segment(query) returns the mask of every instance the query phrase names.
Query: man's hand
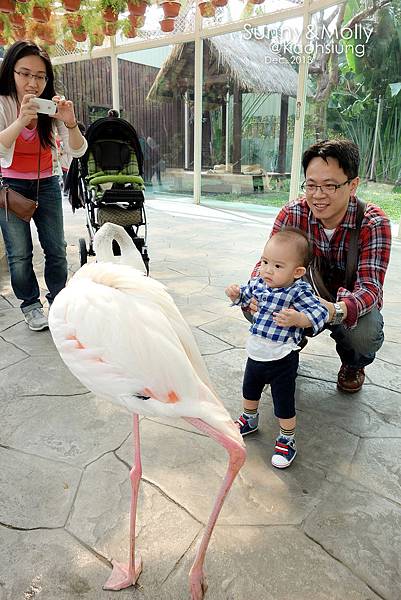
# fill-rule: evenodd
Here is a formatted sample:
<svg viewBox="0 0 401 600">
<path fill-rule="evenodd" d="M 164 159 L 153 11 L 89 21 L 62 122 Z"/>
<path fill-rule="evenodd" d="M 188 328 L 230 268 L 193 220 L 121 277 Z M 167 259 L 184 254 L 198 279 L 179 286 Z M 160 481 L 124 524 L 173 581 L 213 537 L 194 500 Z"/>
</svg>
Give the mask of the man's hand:
<svg viewBox="0 0 401 600">
<path fill-rule="evenodd" d="M 254 315 L 258 312 L 259 308 L 258 304 L 258 300 L 254 297 L 252 297 L 248 307 L 251 314 Z"/>
<path fill-rule="evenodd" d="M 291 308 L 286 308 L 277 313 L 273 313 L 274 321 L 276 324 L 282 327 L 291 327 L 293 326 L 301 328 L 307 328 L 312 326 L 311 322 L 305 314 L 297 311 Z"/>
<path fill-rule="evenodd" d="M 240 287 L 236 284 L 232 284 L 225 289 L 225 293 L 230 299 L 233 302 L 239 298 L 240 294 Z"/>
</svg>

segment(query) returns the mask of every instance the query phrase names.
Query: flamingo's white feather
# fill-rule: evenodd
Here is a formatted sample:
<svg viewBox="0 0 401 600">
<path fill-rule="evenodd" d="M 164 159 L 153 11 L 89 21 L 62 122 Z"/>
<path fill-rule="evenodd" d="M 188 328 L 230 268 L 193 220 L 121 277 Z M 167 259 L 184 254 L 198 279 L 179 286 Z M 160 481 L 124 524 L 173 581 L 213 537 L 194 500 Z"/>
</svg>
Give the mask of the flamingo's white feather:
<svg viewBox="0 0 401 600">
<path fill-rule="evenodd" d="M 147 416 L 188 417 L 200 418 L 242 444 L 242 438 L 226 410 L 212 389 L 207 371 L 189 327 L 182 317 L 163 285 L 129 266 L 109 263 L 93 263 L 83 267 L 77 272 L 63 291 L 58 294 L 52 306 L 49 317 L 49 325 L 56 346 L 63 360 L 77 378 L 97 395 L 127 407 L 131 411 Z M 150 390 L 152 395 L 150 399 L 140 399 L 137 395 L 147 396 Z"/>
</svg>

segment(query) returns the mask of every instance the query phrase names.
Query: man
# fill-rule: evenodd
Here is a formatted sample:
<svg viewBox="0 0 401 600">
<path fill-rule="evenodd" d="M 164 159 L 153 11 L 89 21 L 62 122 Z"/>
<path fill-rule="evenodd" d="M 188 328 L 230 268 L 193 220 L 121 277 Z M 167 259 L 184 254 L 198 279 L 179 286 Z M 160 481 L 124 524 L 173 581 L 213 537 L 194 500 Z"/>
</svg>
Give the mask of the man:
<svg viewBox="0 0 401 600">
<path fill-rule="evenodd" d="M 322 301 L 330 311 L 327 326 L 336 344 L 336 350 L 342 363 L 338 376 L 337 386 L 342 392 L 351 393 L 359 391 L 364 383 L 366 366 L 372 363 L 384 340 L 383 321 L 380 311 L 383 301 L 383 283 L 389 260 L 391 243 L 391 226 L 384 212 L 377 206 L 369 204 L 365 209 L 359 236 L 359 251 L 355 282 L 350 290 L 343 286 L 350 234 L 356 226 L 359 155 L 358 147 L 350 140 L 334 139 L 316 143 L 305 151 L 302 162 L 305 178 L 302 188 L 306 195 L 285 205 L 278 215 L 273 226 L 272 235 L 282 228 L 288 226 L 296 227 L 308 233 L 314 256 L 323 256 L 330 267 L 330 274 L 325 276 L 325 285 L 336 296 L 336 302 Z"/>
</svg>

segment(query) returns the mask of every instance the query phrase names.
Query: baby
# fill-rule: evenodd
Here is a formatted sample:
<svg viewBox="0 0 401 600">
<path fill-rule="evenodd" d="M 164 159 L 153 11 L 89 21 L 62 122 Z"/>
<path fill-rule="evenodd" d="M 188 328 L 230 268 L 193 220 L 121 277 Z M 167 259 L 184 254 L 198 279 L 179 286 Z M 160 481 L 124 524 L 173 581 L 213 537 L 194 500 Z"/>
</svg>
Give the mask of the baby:
<svg viewBox="0 0 401 600">
<path fill-rule="evenodd" d="M 316 335 L 323 328 L 329 316 L 327 308 L 321 304 L 314 294 L 310 285 L 301 279 L 305 272 L 310 259 L 310 248 L 308 239 L 305 233 L 295 228 L 289 227 L 281 230 L 269 239 L 263 251 L 258 277 L 251 279 L 248 284 L 241 287 L 233 283 L 224 291 L 234 304 L 247 307 L 254 296 L 258 302 L 258 311 L 254 317 L 246 347 L 248 356 L 243 381 L 243 412 L 237 421 L 241 434 L 244 436 L 257 431 L 259 418 L 258 406 L 264 386 L 270 384 L 274 407 L 274 412 L 279 421 L 280 431 L 271 461 L 276 468 L 286 468 L 291 464 L 297 453 L 295 439 L 296 416 L 295 409 L 295 383 L 299 360 L 299 344 L 304 336 L 303 329 L 312 327 Z"/>
</svg>

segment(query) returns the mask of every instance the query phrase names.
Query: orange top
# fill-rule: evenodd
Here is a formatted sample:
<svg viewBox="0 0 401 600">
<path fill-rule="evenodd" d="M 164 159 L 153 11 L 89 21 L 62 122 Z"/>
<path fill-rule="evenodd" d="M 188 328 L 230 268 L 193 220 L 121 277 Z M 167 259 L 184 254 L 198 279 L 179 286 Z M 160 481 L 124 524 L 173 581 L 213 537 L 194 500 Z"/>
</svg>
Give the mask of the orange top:
<svg viewBox="0 0 401 600">
<path fill-rule="evenodd" d="M 38 171 L 38 164 L 40 144 L 37 128 L 32 129 L 24 128 L 16 140 L 12 164 L 7 168 L 2 168 L 2 176 L 22 179 L 37 179 Z M 50 146 L 45 149 L 42 146 L 40 156 L 40 178 L 52 177 L 52 155 Z"/>
</svg>

